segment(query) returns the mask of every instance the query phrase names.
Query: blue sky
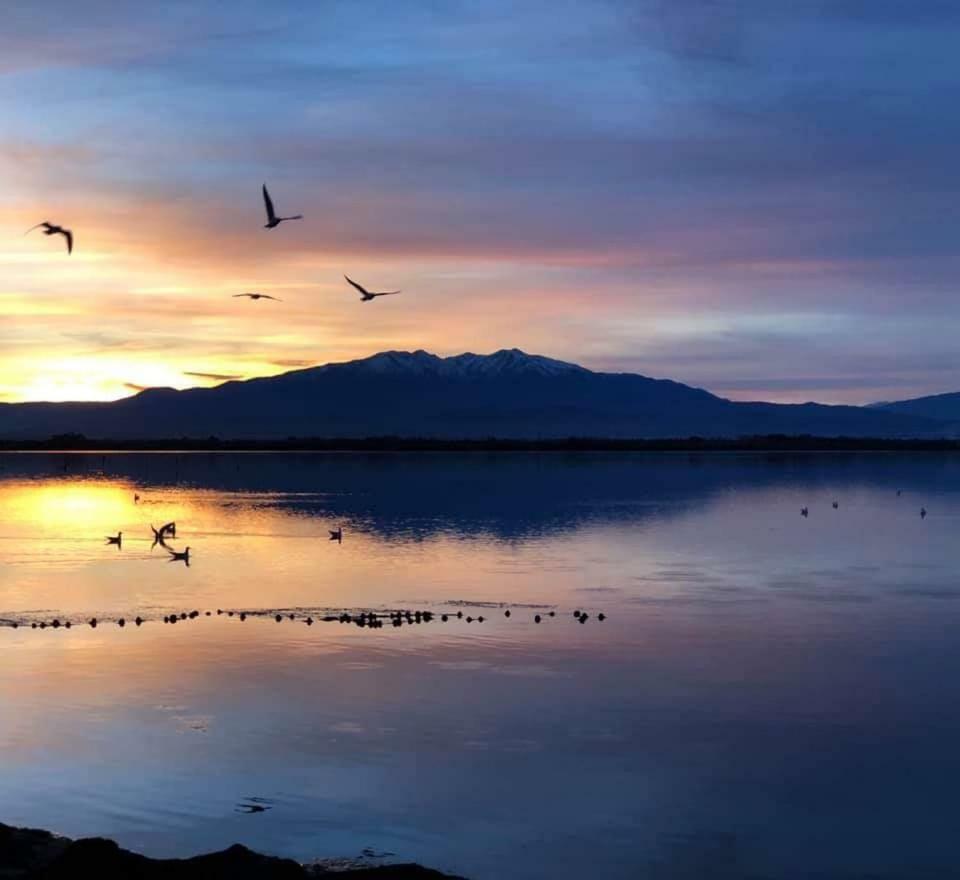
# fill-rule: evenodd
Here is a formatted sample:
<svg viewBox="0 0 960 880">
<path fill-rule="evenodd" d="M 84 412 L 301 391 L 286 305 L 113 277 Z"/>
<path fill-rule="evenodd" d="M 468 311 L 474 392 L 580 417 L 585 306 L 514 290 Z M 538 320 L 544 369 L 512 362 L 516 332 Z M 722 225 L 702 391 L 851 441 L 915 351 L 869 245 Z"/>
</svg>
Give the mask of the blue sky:
<svg viewBox="0 0 960 880">
<path fill-rule="evenodd" d="M 149 7 L 99 0 L 78 5 L 56 0 L 42 5 L 13 3 L 0 36 L 0 168 L 7 183 L 0 215 L 0 399 L 116 397 L 151 384 L 192 385 L 207 374 L 250 376 L 392 348 L 425 348 L 444 354 L 515 346 L 595 367 L 674 378 L 742 399 L 866 401 L 958 389 L 957 216 L 959 114 L 955 110 L 960 6 L 943 1 L 582 0 L 578 2 L 175 2 Z M 304 223 L 263 231 L 258 189 L 267 180 L 281 211 L 305 213 Z M 68 261 L 53 241 L 21 231 L 44 218 L 74 227 L 78 250 Z M 360 308 L 341 279 L 343 271 L 376 288 L 402 287 L 405 295 Z M 276 309 L 232 299 L 230 293 L 258 289 L 284 298 Z"/>
</svg>

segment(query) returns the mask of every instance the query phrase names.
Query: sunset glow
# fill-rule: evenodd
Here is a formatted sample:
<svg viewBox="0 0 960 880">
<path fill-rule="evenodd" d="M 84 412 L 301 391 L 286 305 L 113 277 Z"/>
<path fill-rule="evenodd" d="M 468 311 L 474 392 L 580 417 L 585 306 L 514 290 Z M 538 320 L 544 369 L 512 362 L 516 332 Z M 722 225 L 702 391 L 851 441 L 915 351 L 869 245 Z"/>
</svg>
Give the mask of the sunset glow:
<svg viewBox="0 0 960 880">
<path fill-rule="evenodd" d="M 797 4 L 762 3 L 728 16 L 724 4 L 588 3 L 557 17 L 553 4 L 537 2 L 439 10 L 334 2 L 323 16 L 307 16 L 300 4 L 244 5 L 166 4 L 149 12 L 97 2 L 84 22 L 63 29 L 71 8 L 58 2 L 15 16 L 0 36 L 0 170 L 6 183 L 0 226 L 0 400 L 114 399 L 158 383 L 178 388 L 216 383 L 193 373 L 253 377 L 390 349 L 427 349 L 442 355 L 514 346 L 593 367 L 673 378 L 734 397 L 859 402 L 955 389 L 960 383 L 955 357 L 954 238 L 941 233 L 956 171 L 940 98 L 951 90 L 957 63 L 940 20 L 919 14 L 907 29 L 896 15 L 818 10 L 818 30 Z M 304 213 L 305 221 L 265 231 L 259 189 L 268 180 L 280 211 Z M 342 279 L 345 272 L 378 289 L 402 288 L 405 296 L 362 306 Z M 23 231 L 44 218 L 63 223 L 76 233 L 76 251 L 68 258 L 61 239 Z M 281 297 L 283 304 L 232 299 L 250 289 Z M 349 38 L 363 28 L 362 48 Z"/>
</svg>

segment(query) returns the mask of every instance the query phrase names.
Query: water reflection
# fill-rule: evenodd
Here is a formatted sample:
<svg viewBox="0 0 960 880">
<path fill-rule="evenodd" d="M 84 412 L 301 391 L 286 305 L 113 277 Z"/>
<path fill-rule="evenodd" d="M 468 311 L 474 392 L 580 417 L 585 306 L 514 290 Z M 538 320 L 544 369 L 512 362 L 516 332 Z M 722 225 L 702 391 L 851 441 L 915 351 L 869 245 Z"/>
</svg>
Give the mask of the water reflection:
<svg viewBox="0 0 960 880">
<path fill-rule="evenodd" d="M 54 827 L 68 834 L 106 834 L 154 855 L 182 854 L 241 841 L 265 850 L 302 858 L 386 851 L 475 877 L 745 877 L 956 876 L 951 804 L 960 776 L 956 581 L 960 473 L 950 456 L 712 456 L 87 456 L 0 456 L 0 617 L 99 620 L 99 626 L 0 629 L 6 664 L 0 666 L 0 821 Z M 323 610 L 432 609 L 432 621 L 374 628 L 321 620 Z M 191 546 L 190 566 L 169 565 L 149 526 L 177 522 L 176 549 Z M 123 530 L 122 548 L 104 546 L 103 536 Z"/>
</svg>

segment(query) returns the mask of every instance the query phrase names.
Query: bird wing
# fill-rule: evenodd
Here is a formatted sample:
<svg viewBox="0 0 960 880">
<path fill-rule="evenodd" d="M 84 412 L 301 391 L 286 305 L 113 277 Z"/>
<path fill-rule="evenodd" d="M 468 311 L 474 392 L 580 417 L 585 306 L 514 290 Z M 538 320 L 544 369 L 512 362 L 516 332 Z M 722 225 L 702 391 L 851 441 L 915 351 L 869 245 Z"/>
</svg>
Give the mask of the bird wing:
<svg viewBox="0 0 960 880">
<path fill-rule="evenodd" d="M 403 291 L 398 290 L 394 291 L 384 292 L 378 292 L 371 295 L 376 297 L 388 295 L 393 295 L 401 293 Z"/>
<path fill-rule="evenodd" d="M 71 231 L 66 229 L 62 229 L 61 232 L 65 237 L 67 242 L 68 254 L 72 254 L 73 240 L 73 236 Z"/>
<path fill-rule="evenodd" d="M 24 235 L 25 235 L 34 230 L 42 226 L 48 226 L 49 224 L 45 221 L 37 224 L 33 226 L 29 229 L 25 231 Z"/>
<path fill-rule="evenodd" d="M 276 218 L 274 206 L 265 184 L 263 184 L 262 189 L 264 201 L 268 219 L 269 222 Z"/>
<path fill-rule="evenodd" d="M 261 294 L 261 297 L 264 298 L 275 301 L 282 301 L 282 300 L 276 297 L 269 295 Z"/>
<path fill-rule="evenodd" d="M 359 292 L 364 295 L 370 295 L 368 291 L 361 285 L 351 280 L 348 276 L 344 275 L 345 280 Z"/>
<path fill-rule="evenodd" d="M 233 295 L 232 294 L 233 298 L 252 297 L 253 295 L 254 294 L 247 293 L 243 293 L 241 294 L 237 294 Z"/>
</svg>

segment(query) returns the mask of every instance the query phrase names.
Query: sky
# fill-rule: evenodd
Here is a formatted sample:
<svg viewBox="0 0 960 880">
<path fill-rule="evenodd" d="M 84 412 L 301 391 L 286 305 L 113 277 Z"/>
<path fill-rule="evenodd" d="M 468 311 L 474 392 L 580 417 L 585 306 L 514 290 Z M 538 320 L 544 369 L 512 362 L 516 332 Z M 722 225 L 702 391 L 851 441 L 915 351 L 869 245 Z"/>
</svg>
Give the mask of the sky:
<svg viewBox="0 0 960 880">
<path fill-rule="evenodd" d="M 515 347 L 601 369 L 677 379 L 737 399 L 860 403 L 960 390 L 960 301 L 955 290 L 960 258 L 960 115 L 956 110 L 960 5 L 947 0 L 338 0 L 129 3 L 116 0 L 17 2 L 5 7 L 0 50 L 0 401 L 119 398 L 146 387 L 208 385 L 397 349 L 426 349 L 441 355 Z M 304 213 L 305 219 L 265 231 L 260 185 L 267 181 L 280 214 Z M 76 250 L 68 258 L 61 239 L 22 231 L 43 219 L 73 228 Z M 361 305 L 343 273 L 374 289 L 403 289 L 403 295 Z M 267 292 L 283 302 L 232 298 L 245 291 Z"/>
</svg>

